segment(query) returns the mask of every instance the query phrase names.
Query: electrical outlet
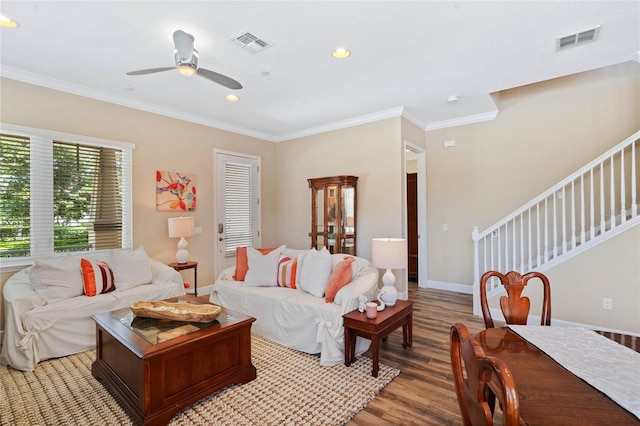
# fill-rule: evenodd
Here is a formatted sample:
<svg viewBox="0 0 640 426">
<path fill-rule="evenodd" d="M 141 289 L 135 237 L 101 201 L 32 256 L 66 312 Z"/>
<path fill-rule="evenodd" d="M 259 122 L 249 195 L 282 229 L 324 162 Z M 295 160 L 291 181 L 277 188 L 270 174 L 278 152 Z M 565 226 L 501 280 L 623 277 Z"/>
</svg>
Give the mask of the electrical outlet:
<svg viewBox="0 0 640 426">
<path fill-rule="evenodd" d="M 613 308 L 612 303 L 612 299 L 610 298 L 603 298 L 602 301 L 602 308 L 605 310 L 612 310 Z"/>
</svg>

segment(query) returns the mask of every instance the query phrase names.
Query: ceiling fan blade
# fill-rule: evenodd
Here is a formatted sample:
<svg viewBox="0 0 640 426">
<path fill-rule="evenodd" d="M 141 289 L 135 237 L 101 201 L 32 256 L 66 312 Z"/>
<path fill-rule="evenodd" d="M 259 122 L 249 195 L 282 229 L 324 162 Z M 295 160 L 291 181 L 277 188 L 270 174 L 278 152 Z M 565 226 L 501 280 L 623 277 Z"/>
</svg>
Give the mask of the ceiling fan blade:
<svg viewBox="0 0 640 426">
<path fill-rule="evenodd" d="M 231 89 L 236 90 L 244 88 L 239 82 L 231 78 L 226 76 L 200 67 L 197 71 L 198 75 Z"/>
<path fill-rule="evenodd" d="M 171 66 L 173 67 L 168 67 L 156 68 L 146 69 L 128 72 L 125 74 L 130 75 L 141 75 L 160 72 L 171 70 L 175 70 L 175 66 Z"/>
<path fill-rule="evenodd" d="M 194 37 L 186 32 L 178 30 L 173 33 L 174 44 L 180 61 L 189 61 L 193 55 L 194 45 Z"/>
</svg>

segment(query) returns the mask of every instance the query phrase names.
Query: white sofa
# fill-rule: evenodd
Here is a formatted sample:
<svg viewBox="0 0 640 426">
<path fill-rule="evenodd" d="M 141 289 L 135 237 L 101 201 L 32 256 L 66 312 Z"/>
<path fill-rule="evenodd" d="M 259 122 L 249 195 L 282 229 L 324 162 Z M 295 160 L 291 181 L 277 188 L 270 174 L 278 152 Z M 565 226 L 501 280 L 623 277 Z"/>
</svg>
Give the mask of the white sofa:
<svg viewBox="0 0 640 426">
<path fill-rule="evenodd" d="M 95 332 L 96 326 L 90 315 L 131 306 L 135 302 L 145 300 L 158 300 L 185 294 L 183 280 L 178 272 L 156 260 L 149 258 L 143 267 L 150 268 L 151 278 L 148 283 L 119 289 L 116 271 L 115 290 L 90 297 L 83 294 L 59 300 L 49 301 L 38 292 L 32 284 L 34 265 L 17 272 L 8 279 L 3 287 L 5 321 L 5 327 L 2 348 L 0 352 L 0 363 L 24 371 L 33 371 L 38 362 L 51 358 L 65 356 L 94 348 L 96 344 Z M 104 254 L 84 256 L 89 259 L 106 261 L 111 267 L 112 251 Z M 46 259 L 53 264 L 60 262 L 62 258 Z"/>
<path fill-rule="evenodd" d="M 364 295 L 369 300 L 374 300 L 377 294 L 379 271 L 365 258 L 356 257 L 356 261 L 352 265 L 352 278 L 350 283 L 339 290 L 333 303 L 327 303 L 324 297 L 316 297 L 299 288 L 295 289 L 273 286 L 254 287 L 233 279 L 235 267 L 230 267 L 222 271 L 215 283 L 210 298 L 211 302 L 256 318 L 252 328 L 252 332 L 296 350 L 312 354 L 320 354 L 320 365 L 329 366 L 344 362 L 344 332 L 342 315 L 358 308 L 359 296 Z M 370 340 L 358 338 L 356 345 L 356 356 L 363 353 L 370 347 Z M 344 258 L 345 254 L 331 254 L 332 268 Z M 306 254 L 309 250 L 295 250 L 285 249 L 285 253 Z"/>
</svg>

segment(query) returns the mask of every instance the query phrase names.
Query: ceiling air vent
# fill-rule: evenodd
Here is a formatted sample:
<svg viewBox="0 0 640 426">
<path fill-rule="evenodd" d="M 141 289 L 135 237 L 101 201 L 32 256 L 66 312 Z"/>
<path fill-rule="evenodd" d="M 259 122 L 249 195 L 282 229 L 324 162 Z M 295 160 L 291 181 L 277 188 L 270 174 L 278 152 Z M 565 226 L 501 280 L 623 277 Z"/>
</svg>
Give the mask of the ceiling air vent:
<svg viewBox="0 0 640 426">
<path fill-rule="evenodd" d="M 230 40 L 234 43 L 239 46 L 253 54 L 255 54 L 260 52 L 271 46 L 269 43 L 263 40 L 250 32 L 245 31 Z"/>
<path fill-rule="evenodd" d="M 598 38 L 601 26 L 599 26 L 594 28 L 576 33 L 556 39 L 556 49 L 557 51 L 566 49 L 572 47 L 578 46 L 583 44 L 596 41 Z"/>
</svg>

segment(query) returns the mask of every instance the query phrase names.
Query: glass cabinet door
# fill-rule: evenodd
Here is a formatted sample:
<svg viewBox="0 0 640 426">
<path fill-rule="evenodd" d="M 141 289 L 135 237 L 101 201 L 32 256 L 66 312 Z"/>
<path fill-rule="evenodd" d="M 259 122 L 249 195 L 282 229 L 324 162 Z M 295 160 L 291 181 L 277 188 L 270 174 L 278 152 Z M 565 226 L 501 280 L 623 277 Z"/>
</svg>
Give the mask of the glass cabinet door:
<svg viewBox="0 0 640 426">
<path fill-rule="evenodd" d="M 358 178 L 354 176 L 336 176 L 322 178 L 308 179 L 312 194 L 312 220 L 310 236 L 311 240 L 311 247 L 318 249 L 325 247 L 332 253 L 341 253 L 356 254 L 356 183 Z"/>
<path fill-rule="evenodd" d="M 312 242 L 312 246 L 319 250 L 325 245 L 325 236 L 324 205 L 325 205 L 324 201 L 325 193 L 324 188 L 317 188 L 313 193 L 314 198 L 315 202 L 315 208 L 312 214 L 314 219 L 314 230 L 311 232 L 316 235 L 315 242 Z"/>
</svg>

